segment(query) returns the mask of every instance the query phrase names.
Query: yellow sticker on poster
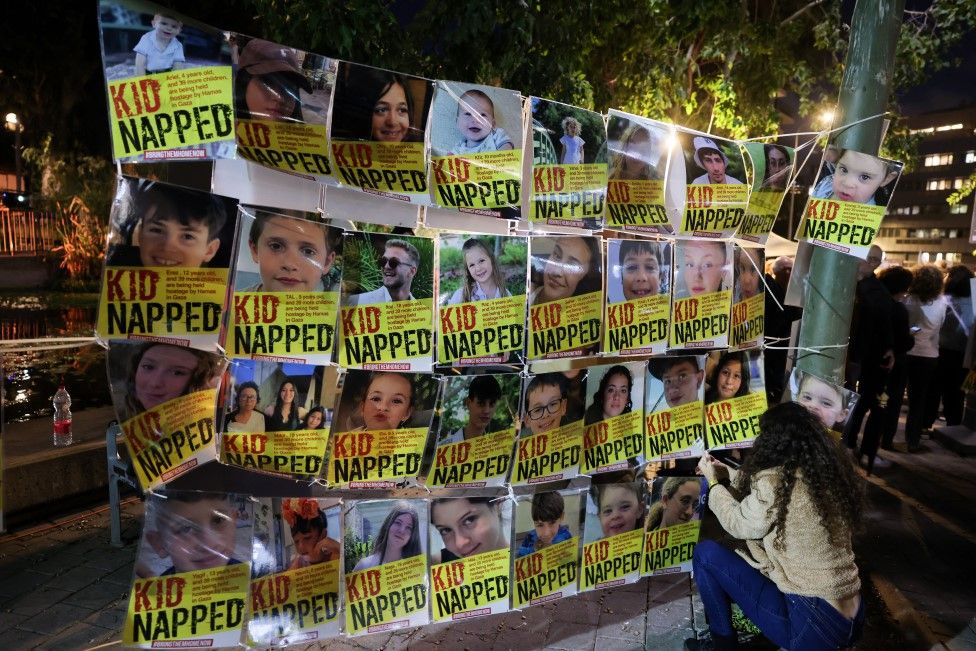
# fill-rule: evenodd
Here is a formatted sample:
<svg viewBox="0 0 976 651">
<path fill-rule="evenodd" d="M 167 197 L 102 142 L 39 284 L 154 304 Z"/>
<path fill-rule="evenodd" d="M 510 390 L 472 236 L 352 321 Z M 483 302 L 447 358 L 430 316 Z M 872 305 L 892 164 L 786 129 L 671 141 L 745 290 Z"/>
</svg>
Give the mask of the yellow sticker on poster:
<svg viewBox="0 0 976 651">
<path fill-rule="evenodd" d="M 582 555 L 582 574 L 580 580 L 580 591 L 623 585 L 638 580 L 640 576 L 644 533 L 642 528 L 615 535 L 584 545 Z"/>
<path fill-rule="evenodd" d="M 335 328 L 339 298 L 338 292 L 234 292 L 233 297 L 232 327 L 225 347 L 231 357 L 244 357 L 302 362 L 313 364 L 326 364 L 331 361 L 335 340 Z"/>
<path fill-rule="evenodd" d="M 393 630 L 406 627 L 428 624 L 426 572 L 427 560 L 425 555 L 417 555 L 412 557 L 384 564 L 365 570 L 349 572 L 345 576 L 345 612 L 346 634 L 353 635 Z"/>
<path fill-rule="evenodd" d="M 469 440 L 440 446 L 436 448 L 434 462 L 426 482 L 428 486 L 438 487 L 461 488 L 495 486 L 502 486 L 510 465 L 512 448 L 515 437 L 514 428 L 479 436 Z"/>
<path fill-rule="evenodd" d="M 573 538 L 545 547 L 538 551 L 517 559 L 514 565 L 514 578 L 513 607 L 518 608 L 528 605 L 534 605 L 556 599 L 568 597 L 576 594 L 576 587 L 580 554 L 577 538 Z"/>
<path fill-rule="evenodd" d="M 583 444 L 583 458 L 581 469 L 583 473 L 605 472 L 626 469 L 632 460 L 643 454 L 644 448 L 644 435 L 642 429 L 642 415 L 640 411 L 633 411 L 585 426 Z"/>
<path fill-rule="evenodd" d="M 281 646 L 325 639 L 339 634 L 339 560 L 334 560 L 310 565 L 306 567 L 252 579 L 250 586 L 251 610 L 248 625 L 248 641 L 251 646 Z"/>
<path fill-rule="evenodd" d="M 358 431 L 333 434 L 331 439 L 328 478 L 331 485 L 355 488 L 391 488 L 409 478 L 415 478 L 418 473 L 429 430 L 423 427 L 372 431 Z"/>
<path fill-rule="evenodd" d="M 442 207 L 466 210 L 482 210 L 512 206 L 518 206 L 520 202 L 522 154 L 522 149 L 505 150 L 466 154 L 458 156 L 434 156 L 431 160 L 431 171 L 434 191 L 433 195 L 435 204 Z"/>
<path fill-rule="evenodd" d="M 234 137 L 232 71 L 230 65 L 188 68 L 153 75 L 108 82 L 108 98 L 114 157 L 118 160 L 142 154 L 145 160 L 207 158 L 206 144 L 221 141 L 232 141 Z"/>
<path fill-rule="evenodd" d="M 221 437 L 221 462 L 227 464 L 248 469 L 300 477 L 318 476 L 322 469 L 322 461 L 327 450 L 328 436 L 327 430 L 318 429 L 254 433 L 224 432 Z"/>
<path fill-rule="evenodd" d="M 237 119 L 236 124 L 237 153 L 240 157 L 272 169 L 315 178 L 328 177 L 332 174 L 325 126 L 295 122 L 287 122 L 275 120 L 253 120 Z"/>
<path fill-rule="evenodd" d="M 434 565 L 430 568 L 433 621 L 454 621 L 508 611 L 510 555 L 512 551 L 508 548 L 477 554 L 449 562 Z"/>
<path fill-rule="evenodd" d="M 342 307 L 340 321 L 342 333 L 339 352 L 340 363 L 347 368 L 359 368 L 373 370 L 411 370 L 411 360 L 430 360 L 432 353 L 432 327 L 433 299 L 428 298 L 355 306 Z"/>
<path fill-rule="evenodd" d="M 709 450 L 717 450 L 746 447 L 751 446 L 755 438 L 759 433 L 759 418 L 767 410 L 767 404 L 765 390 L 711 403 L 705 406 L 706 436 L 706 445 Z"/>
</svg>

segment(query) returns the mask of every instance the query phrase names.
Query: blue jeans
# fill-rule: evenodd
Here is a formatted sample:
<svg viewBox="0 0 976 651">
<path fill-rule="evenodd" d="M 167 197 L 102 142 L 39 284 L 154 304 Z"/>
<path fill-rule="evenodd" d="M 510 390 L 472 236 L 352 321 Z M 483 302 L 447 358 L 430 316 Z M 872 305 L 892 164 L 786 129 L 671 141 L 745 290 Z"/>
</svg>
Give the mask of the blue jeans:
<svg viewBox="0 0 976 651">
<path fill-rule="evenodd" d="M 863 599 L 854 620 L 849 620 L 824 599 L 784 593 L 771 581 L 734 552 L 709 539 L 697 543 L 693 557 L 694 575 L 704 607 L 709 627 L 713 635 L 735 639 L 731 616 L 731 602 L 735 601 L 749 619 L 759 627 L 767 638 L 781 647 L 792 650 L 811 651 L 843 648 L 851 645 L 860 637 L 864 622 L 864 608 Z"/>
</svg>

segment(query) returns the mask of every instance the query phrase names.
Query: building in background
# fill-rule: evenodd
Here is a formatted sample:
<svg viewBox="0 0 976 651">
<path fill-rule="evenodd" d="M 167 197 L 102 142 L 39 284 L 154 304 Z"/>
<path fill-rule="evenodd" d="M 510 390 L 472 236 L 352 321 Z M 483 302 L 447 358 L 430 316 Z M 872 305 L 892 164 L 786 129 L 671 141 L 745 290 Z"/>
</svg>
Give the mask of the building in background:
<svg viewBox="0 0 976 651">
<path fill-rule="evenodd" d="M 921 263 L 976 264 L 973 221 L 976 192 L 950 208 L 945 199 L 960 187 L 976 169 L 976 105 L 965 108 L 918 115 L 908 119 L 910 129 L 924 137 L 918 148 L 918 159 L 912 172 L 904 174 L 896 188 L 876 241 L 885 250 L 887 261 L 910 265 Z"/>
</svg>

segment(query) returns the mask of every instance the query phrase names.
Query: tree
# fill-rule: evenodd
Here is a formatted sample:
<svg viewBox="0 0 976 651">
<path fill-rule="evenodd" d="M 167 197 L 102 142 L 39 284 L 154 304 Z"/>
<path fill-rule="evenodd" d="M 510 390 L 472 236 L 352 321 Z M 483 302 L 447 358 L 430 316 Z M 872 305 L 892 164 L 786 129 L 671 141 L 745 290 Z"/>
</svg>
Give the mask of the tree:
<svg viewBox="0 0 976 651">
<path fill-rule="evenodd" d="M 413 12 L 403 2 L 376 0 L 350 5 L 332 0 L 246 0 L 272 38 L 328 55 L 430 77 L 493 84 L 602 111 L 613 107 L 733 137 L 746 137 L 776 132 L 780 119 L 773 99 L 792 92 L 799 96 L 801 116 L 833 98 L 847 47 L 847 31 L 840 3 L 821 0 L 743 0 L 736 4 L 676 2 L 665 0 L 606 0 L 557 5 L 540 0 L 461 0 L 451 3 L 429 2 Z M 976 20 L 976 4 L 968 0 L 934 0 L 927 10 L 906 12 L 906 25 L 901 37 L 895 80 L 900 87 L 921 83 L 929 73 L 949 63 L 943 56 Z"/>
</svg>

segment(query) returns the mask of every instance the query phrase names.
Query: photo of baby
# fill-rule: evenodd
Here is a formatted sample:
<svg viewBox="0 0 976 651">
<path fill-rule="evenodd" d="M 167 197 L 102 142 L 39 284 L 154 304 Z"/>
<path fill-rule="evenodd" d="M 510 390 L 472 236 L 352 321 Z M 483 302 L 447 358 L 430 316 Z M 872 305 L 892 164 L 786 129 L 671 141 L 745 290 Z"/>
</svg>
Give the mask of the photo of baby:
<svg viewBox="0 0 976 651">
<path fill-rule="evenodd" d="M 522 147 L 521 100 L 517 92 L 489 86 L 481 86 L 454 82 L 438 81 L 434 94 L 430 135 L 433 156 L 455 156 L 518 149 Z"/>
<path fill-rule="evenodd" d="M 815 415 L 828 430 L 843 432 L 859 396 L 855 393 L 795 367 L 788 378 L 788 390 L 784 393 L 783 402 L 791 401 L 798 403 Z"/>
</svg>

